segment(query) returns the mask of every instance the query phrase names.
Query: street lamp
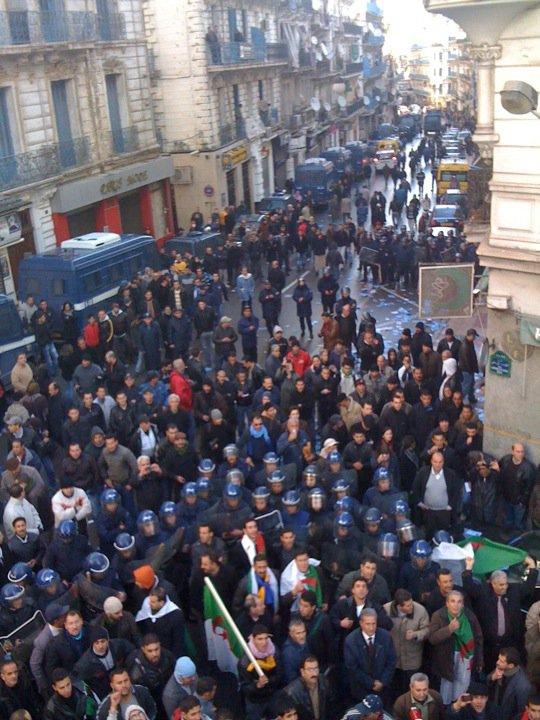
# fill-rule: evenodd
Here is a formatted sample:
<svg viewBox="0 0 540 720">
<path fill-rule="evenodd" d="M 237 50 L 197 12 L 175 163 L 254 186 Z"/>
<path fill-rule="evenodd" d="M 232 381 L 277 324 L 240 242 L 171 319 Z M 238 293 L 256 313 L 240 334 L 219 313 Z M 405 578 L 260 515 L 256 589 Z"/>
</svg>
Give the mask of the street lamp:
<svg viewBox="0 0 540 720">
<path fill-rule="evenodd" d="M 508 113 L 519 115 L 531 113 L 540 119 L 540 112 L 537 111 L 538 103 L 538 93 L 532 86 L 527 83 L 520 81 L 507 81 L 500 93 L 502 106 Z"/>
</svg>

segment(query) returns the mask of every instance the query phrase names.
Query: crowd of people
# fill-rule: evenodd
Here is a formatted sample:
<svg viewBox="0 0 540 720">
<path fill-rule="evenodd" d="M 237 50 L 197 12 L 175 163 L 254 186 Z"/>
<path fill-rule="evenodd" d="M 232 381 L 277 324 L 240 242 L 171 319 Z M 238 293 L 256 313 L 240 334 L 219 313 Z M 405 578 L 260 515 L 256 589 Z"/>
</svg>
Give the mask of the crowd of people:
<svg viewBox="0 0 540 720">
<path fill-rule="evenodd" d="M 254 232 L 229 211 L 216 220 L 224 235 L 224 249 L 208 248 L 200 259 L 189 254 L 159 255 L 163 265 L 123 284 L 116 300 L 84 320 L 84 328 L 69 302 L 56 315 L 43 300 L 27 299 L 20 312 L 34 330 L 43 361 L 31 366 L 22 352 L 11 372 L 12 392 L 2 394 L 0 452 L 3 532 L 0 536 L 0 716 L 9 720 L 225 720 L 232 718 L 293 720 L 378 719 L 384 711 L 398 720 L 540 720 L 540 602 L 533 603 L 537 572 L 534 559 L 526 557 L 522 582 L 511 584 L 504 569 L 483 578 L 474 576 L 474 557 L 467 555 L 458 568 L 446 562 L 443 548 L 454 548 L 467 527 L 499 539 L 540 523 L 538 471 L 518 441 L 499 459 L 482 451 L 483 425 L 475 409 L 479 368 L 473 327 L 461 339 L 449 328 L 435 340 L 422 322 L 404 330 L 393 348 L 378 330 L 375 316 L 361 311 L 351 289 L 340 285 L 341 269 L 359 253 L 360 280 L 415 283 L 414 263 L 405 260 L 417 228 L 400 230 L 401 214 L 392 230 L 376 212 L 388 202 L 377 192 L 371 197 L 373 234 L 347 217 L 324 232 L 315 224 L 308 202 L 268 216 Z M 300 333 L 287 337 L 279 324 L 283 291 L 294 260 L 299 271 L 313 263 L 324 314 L 315 341 L 312 319 L 313 290 L 302 276 L 293 291 Z M 205 578 L 210 578 L 250 652 L 208 612 Z M 208 621 L 237 658 L 229 674 L 207 644 Z M 240 300 L 238 319 L 221 314 L 230 292 Z M 361 247 L 377 245 L 378 262 L 366 261 Z M 408 193 L 405 178 L 396 179 L 396 192 Z M 321 347 L 308 353 L 305 334 Z M 193 227 L 204 226 L 201 213 L 194 213 Z"/>
</svg>

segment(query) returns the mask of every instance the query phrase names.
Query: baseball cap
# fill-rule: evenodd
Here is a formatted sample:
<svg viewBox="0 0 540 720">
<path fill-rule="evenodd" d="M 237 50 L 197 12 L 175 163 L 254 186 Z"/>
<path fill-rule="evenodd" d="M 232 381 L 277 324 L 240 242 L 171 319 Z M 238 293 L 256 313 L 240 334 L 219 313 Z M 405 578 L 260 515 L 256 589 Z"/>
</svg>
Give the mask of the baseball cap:
<svg viewBox="0 0 540 720">
<path fill-rule="evenodd" d="M 279 325 L 275 325 L 273 328 L 273 333 L 282 332 L 283 332 L 283 330 Z"/>
<path fill-rule="evenodd" d="M 472 335 L 476 337 L 479 337 L 479 335 L 475 328 L 471 328 L 467 330 L 466 334 L 467 336 Z"/>
<path fill-rule="evenodd" d="M 181 656 L 176 662 L 174 670 L 174 674 L 175 678 L 179 681 L 183 678 L 190 677 L 196 675 L 196 669 L 195 665 L 191 659 L 187 656 Z"/>
<path fill-rule="evenodd" d="M 64 615 L 66 615 L 69 610 L 70 609 L 68 605 L 62 605 L 58 603 L 51 603 L 46 607 L 44 615 L 45 615 L 45 620 L 49 623 L 53 622 Z"/>
</svg>

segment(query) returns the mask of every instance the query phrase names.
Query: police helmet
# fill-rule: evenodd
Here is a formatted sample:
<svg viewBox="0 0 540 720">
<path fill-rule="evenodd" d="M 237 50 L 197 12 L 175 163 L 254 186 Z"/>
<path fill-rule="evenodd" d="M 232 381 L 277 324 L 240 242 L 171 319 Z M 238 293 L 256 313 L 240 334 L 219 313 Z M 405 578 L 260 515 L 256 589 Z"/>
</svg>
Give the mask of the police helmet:
<svg viewBox="0 0 540 720">
<path fill-rule="evenodd" d="M 184 486 L 182 490 L 182 497 L 189 497 L 187 496 L 196 497 L 197 495 L 197 487 L 195 482 L 189 482 L 184 485 Z"/>
<path fill-rule="evenodd" d="M 111 504 L 118 504 L 122 501 L 120 495 L 117 490 L 112 488 L 108 488 L 103 490 L 100 496 L 100 501 L 102 505 Z"/>
<path fill-rule="evenodd" d="M 267 480 L 269 484 L 275 484 L 284 483 L 285 481 L 285 476 L 281 470 L 277 469 L 271 473 Z"/>
<path fill-rule="evenodd" d="M 77 526 L 73 520 L 64 520 L 58 525 L 57 532 L 60 538 L 67 540 L 72 539 L 77 533 Z"/>
<path fill-rule="evenodd" d="M 109 567 L 110 563 L 106 555 L 100 552 L 91 552 L 87 557 L 85 561 L 85 566 L 87 570 L 93 573 L 103 573 L 107 571 Z"/>
<path fill-rule="evenodd" d="M 60 582 L 60 577 L 58 573 L 54 570 L 50 568 L 44 568 L 39 570 L 36 576 L 36 585 L 39 590 L 44 590 Z"/>
<path fill-rule="evenodd" d="M 24 581 L 33 581 L 35 575 L 25 562 L 18 562 L 13 565 L 9 571 L 7 576 L 8 580 L 12 583 L 20 583 Z"/>
<path fill-rule="evenodd" d="M 411 557 L 422 558 L 428 558 L 431 554 L 431 548 L 429 544 L 426 540 L 421 539 L 413 542 L 412 546 L 410 551 Z"/>
<path fill-rule="evenodd" d="M 268 489 L 264 486 L 259 486 L 253 491 L 252 496 L 255 499 L 267 499 L 270 497 L 270 493 Z"/>
<path fill-rule="evenodd" d="M 267 452 L 263 457 L 263 463 L 268 464 L 279 464 L 279 459 L 278 455 L 274 452 Z"/>
<path fill-rule="evenodd" d="M 242 494 L 241 488 L 237 485 L 232 483 L 228 483 L 225 488 L 224 493 L 224 497 L 227 499 L 240 499 Z"/>
<path fill-rule="evenodd" d="M 161 504 L 159 511 L 160 518 L 163 518 L 167 516 L 175 516 L 176 512 L 176 504 L 172 501 L 166 501 Z"/>
<path fill-rule="evenodd" d="M 239 453 L 239 451 L 236 445 L 234 444 L 229 444 L 224 447 L 223 451 L 223 455 L 224 459 L 228 458 L 229 457 L 238 457 Z"/>
<path fill-rule="evenodd" d="M 379 509 L 375 507 L 370 507 L 366 512 L 364 518 L 365 523 L 372 524 L 379 524 L 382 520 L 382 515 Z"/>
<path fill-rule="evenodd" d="M 433 536 L 433 545 L 437 547 L 443 542 L 448 543 L 453 543 L 453 538 L 451 534 L 445 530 L 438 530 Z"/>
<path fill-rule="evenodd" d="M 9 606 L 9 603 L 23 596 L 25 592 L 24 587 L 11 583 L 6 583 L 0 591 L 0 599 L 4 606 Z"/>
<path fill-rule="evenodd" d="M 113 544 L 114 548 L 119 551 L 129 550 L 134 546 L 135 542 L 135 538 L 131 534 L 126 532 L 121 532 L 123 533 L 118 534 Z"/>
<path fill-rule="evenodd" d="M 293 506 L 297 506 L 300 502 L 300 496 L 297 490 L 293 489 L 286 492 L 284 496 L 282 501 L 284 505 Z"/>
<path fill-rule="evenodd" d="M 215 464 L 212 460 L 208 458 L 203 458 L 200 462 L 198 466 L 198 473 L 208 473 L 213 472 L 215 468 Z"/>
<path fill-rule="evenodd" d="M 336 520 L 337 525 L 340 527 L 350 528 L 353 527 L 354 523 L 352 515 L 348 512 L 345 511 L 338 514 Z"/>
</svg>

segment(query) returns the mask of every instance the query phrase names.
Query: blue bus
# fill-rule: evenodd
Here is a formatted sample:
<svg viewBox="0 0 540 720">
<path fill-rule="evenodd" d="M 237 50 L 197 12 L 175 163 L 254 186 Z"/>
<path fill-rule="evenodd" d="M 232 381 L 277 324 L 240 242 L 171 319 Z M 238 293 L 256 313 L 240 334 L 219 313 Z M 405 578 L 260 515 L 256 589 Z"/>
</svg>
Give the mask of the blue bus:
<svg viewBox="0 0 540 720">
<path fill-rule="evenodd" d="M 18 292 L 20 299 L 32 294 L 38 303 L 43 297 L 52 309 L 59 311 L 67 300 L 72 303 L 77 316 L 86 315 L 108 304 L 118 292 L 121 283 L 128 280 L 147 267 L 158 268 L 158 253 L 154 238 L 147 235 L 105 233 L 97 232 L 80 236 L 63 242 L 60 247 L 43 254 L 27 256 L 22 260 L 19 270 Z"/>
<path fill-rule="evenodd" d="M 329 147 L 321 152 L 321 157 L 322 157 L 332 162 L 337 173 L 338 177 L 342 177 L 346 171 L 352 169 L 352 151 L 346 148 L 339 146 Z"/>
<path fill-rule="evenodd" d="M 345 148 L 351 152 L 351 162 L 353 170 L 358 173 L 362 171 L 365 166 L 370 163 L 370 154 L 367 143 L 357 140 L 346 143 Z"/>
<path fill-rule="evenodd" d="M 205 232 L 199 231 L 191 231 L 167 240 L 165 244 L 165 251 L 169 254 L 174 250 L 183 253 L 188 252 L 201 259 L 204 257 L 206 247 L 211 247 L 215 251 L 219 246 L 224 244 L 223 239 L 220 233 L 216 231 Z"/>
<path fill-rule="evenodd" d="M 333 163 L 323 158 L 310 158 L 302 164 L 297 166 L 295 172 L 295 189 L 300 192 L 303 198 L 305 198 L 310 191 L 314 204 L 318 205 L 327 205 L 330 200 L 333 186 L 337 178 L 336 172 Z"/>
<path fill-rule="evenodd" d="M 0 376 L 5 387 L 9 387 L 11 383 L 10 374 L 18 355 L 22 352 L 26 353 L 29 360 L 36 359 L 36 347 L 34 334 L 29 334 L 24 327 L 13 300 L 5 295 L 0 294 Z"/>
</svg>

